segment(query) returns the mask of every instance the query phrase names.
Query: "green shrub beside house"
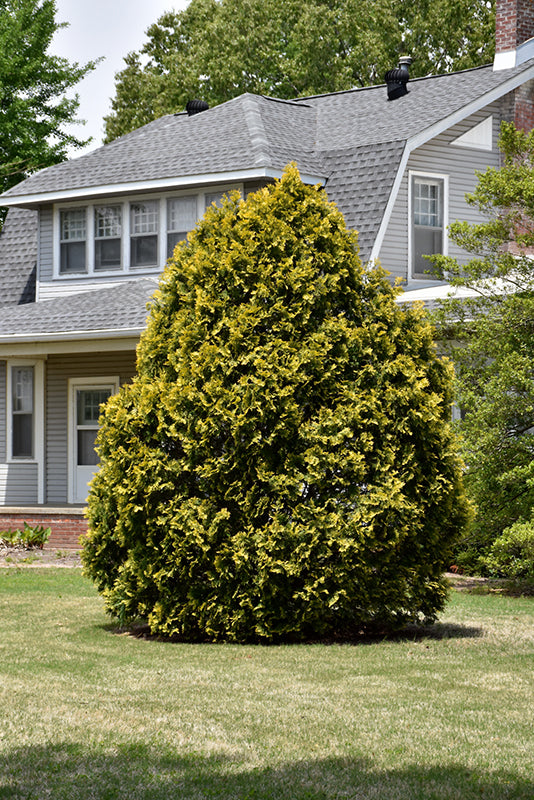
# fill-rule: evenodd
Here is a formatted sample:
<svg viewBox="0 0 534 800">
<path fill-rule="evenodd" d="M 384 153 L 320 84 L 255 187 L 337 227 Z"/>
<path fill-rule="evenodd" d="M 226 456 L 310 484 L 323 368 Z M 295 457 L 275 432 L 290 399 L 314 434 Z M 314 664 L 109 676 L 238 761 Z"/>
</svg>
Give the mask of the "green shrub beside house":
<svg viewBox="0 0 534 800">
<path fill-rule="evenodd" d="M 437 357 L 431 327 L 422 309 L 398 307 L 393 289 L 379 268 L 363 271 L 356 240 L 322 190 L 304 185 L 292 166 L 280 181 L 242 200 L 236 194 L 210 209 L 186 242 L 179 245 L 166 270 L 138 350 L 138 376 L 106 405 L 98 438 L 101 467 L 92 484 L 89 500 L 90 531 L 83 550 L 84 567 L 104 596 L 108 611 L 124 622 L 141 616 L 155 633 L 195 639 L 272 641 L 281 638 L 301 639 L 434 618 L 447 596 L 442 573 L 467 513 L 455 440 L 450 428 L 451 366 Z"/>
</svg>

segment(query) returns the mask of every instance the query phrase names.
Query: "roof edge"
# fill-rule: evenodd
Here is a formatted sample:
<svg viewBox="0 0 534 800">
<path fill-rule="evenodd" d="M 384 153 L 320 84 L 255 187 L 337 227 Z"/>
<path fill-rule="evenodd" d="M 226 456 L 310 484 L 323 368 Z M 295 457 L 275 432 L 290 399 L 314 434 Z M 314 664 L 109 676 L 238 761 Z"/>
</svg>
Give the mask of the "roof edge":
<svg viewBox="0 0 534 800">
<path fill-rule="evenodd" d="M 531 65 L 510 77 L 468 103 L 459 107 L 456 111 L 440 120 L 408 139 L 408 146 L 413 150 L 446 130 L 471 115 L 513 90 L 517 88 L 527 80 L 534 78 L 534 62 Z"/>
<path fill-rule="evenodd" d="M 0 345 L 17 344 L 29 344 L 41 342 L 66 341 L 94 340 L 103 339 L 114 339 L 139 337 L 144 330 L 146 326 L 138 326 L 129 328 L 115 328 L 88 330 L 80 330 L 40 333 L 31 333 L 0 335 Z"/>
<path fill-rule="evenodd" d="M 0 206 L 10 207 L 17 206 L 28 208 L 33 208 L 45 203 L 80 200 L 91 197 L 105 197 L 120 194 L 139 193 L 145 191 L 153 191 L 203 185 L 232 182 L 262 178 L 268 178 L 272 179 L 281 178 L 283 170 L 272 167 L 256 167 L 248 169 L 219 173 L 210 173 L 180 176 L 144 181 L 86 186 L 75 189 L 68 189 L 17 195 L 0 195 Z M 301 174 L 302 181 L 313 185 L 319 183 L 324 184 L 327 175 L 319 175 Z"/>
</svg>

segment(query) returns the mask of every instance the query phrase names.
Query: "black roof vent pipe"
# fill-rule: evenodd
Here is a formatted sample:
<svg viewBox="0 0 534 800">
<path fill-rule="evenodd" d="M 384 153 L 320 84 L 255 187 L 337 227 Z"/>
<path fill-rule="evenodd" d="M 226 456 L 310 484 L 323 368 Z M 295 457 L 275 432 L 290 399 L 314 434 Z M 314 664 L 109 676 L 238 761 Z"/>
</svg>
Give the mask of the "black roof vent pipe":
<svg viewBox="0 0 534 800">
<path fill-rule="evenodd" d="M 198 99 L 194 99 L 187 102 L 186 107 L 186 111 L 189 117 L 199 113 L 209 109 L 209 105 L 206 101 Z"/>
<path fill-rule="evenodd" d="M 385 81 L 387 86 L 388 100 L 394 100 L 408 93 L 406 85 L 409 80 L 409 67 L 414 59 L 408 56 L 404 56 L 399 59 L 399 67 L 391 70 L 385 73 Z"/>
</svg>

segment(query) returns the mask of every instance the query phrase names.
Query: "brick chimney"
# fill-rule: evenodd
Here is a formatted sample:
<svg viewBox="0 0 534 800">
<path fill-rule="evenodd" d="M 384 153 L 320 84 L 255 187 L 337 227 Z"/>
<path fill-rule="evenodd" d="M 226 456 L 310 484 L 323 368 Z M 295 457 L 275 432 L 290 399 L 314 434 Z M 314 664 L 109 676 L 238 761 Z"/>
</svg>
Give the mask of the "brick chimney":
<svg viewBox="0 0 534 800">
<path fill-rule="evenodd" d="M 508 69 L 517 66 L 534 57 L 534 0 L 496 0 L 496 50 L 494 64 L 494 70 Z"/>
</svg>

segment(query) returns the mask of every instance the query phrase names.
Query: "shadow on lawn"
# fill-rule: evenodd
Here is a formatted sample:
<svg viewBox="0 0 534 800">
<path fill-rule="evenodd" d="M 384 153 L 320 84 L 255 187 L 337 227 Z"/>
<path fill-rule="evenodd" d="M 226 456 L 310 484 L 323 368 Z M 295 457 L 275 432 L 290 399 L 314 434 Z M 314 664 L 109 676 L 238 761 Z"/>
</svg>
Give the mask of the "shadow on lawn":
<svg viewBox="0 0 534 800">
<path fill-rule="evenodd" d="M 251 642 L 247 643 L 273 647 L 291 644 L 296 646 L 313 644 L 334 645 L 367 645 L 385 641 L 403 642 L 430 639 L 440 640 L 447 639 L 477 638 L 483 635 L 482 628 L 446 622 L 423 625 L 407 625 L 397 631 L 385 632 L 361 632 L 351 635 L 333 637 L 313 638 L 302 641 L 297 641 L 286 638 L 272 642 Z M 106 632 L 118 635 L 126 634 L 135 638 L 156 640 L 173 644 L 194 644 L 196 640 L 190 640 L 176 636 L 166 638 L 158 635 L 151 634 L 148 624 L 139 623 L 126 627 L 121 627 L 114 623 L 108 623 L 99 627 Z M 199 640 L 203 644 L 209 643 L 209 640 Z"/>
<path fill-rule="evenodd" d="M 518 780 L 508 773 L 486 774 L 456 764 L 428 767 L 412 765 L 402 769 L 387 771 L 375 768 L 370 760 L 342 758 L 303 761 L 265 769 L 244 769 L 233 760 L 223 756 L 205 757 L 193 754 L 163 753 L 144 745 L 116 747 L 113 754 L 89 751 L 80 745 L 57 744 L 12 751 L 0 760 L 0 799 L 5 800 L 43 800 L 48 797 L 57 800 L 194 800 L 334 800 L 341 798 L 392 800 L 443 800 L 451 798 L 466 800 L 531 800 L 534 796 L 534 781 Z"/>
</svg>

